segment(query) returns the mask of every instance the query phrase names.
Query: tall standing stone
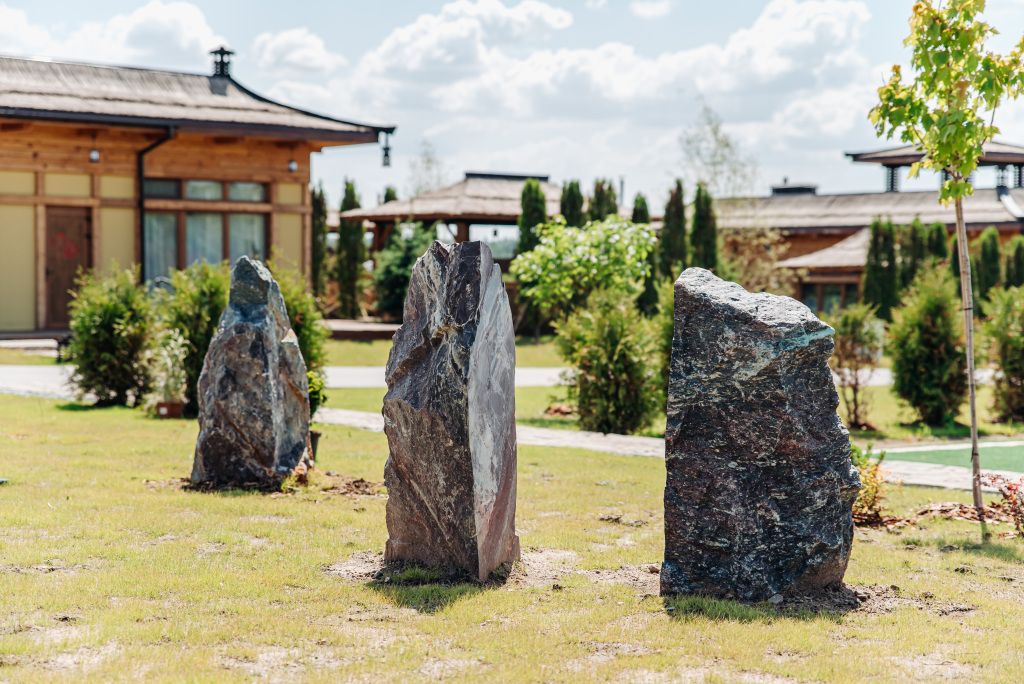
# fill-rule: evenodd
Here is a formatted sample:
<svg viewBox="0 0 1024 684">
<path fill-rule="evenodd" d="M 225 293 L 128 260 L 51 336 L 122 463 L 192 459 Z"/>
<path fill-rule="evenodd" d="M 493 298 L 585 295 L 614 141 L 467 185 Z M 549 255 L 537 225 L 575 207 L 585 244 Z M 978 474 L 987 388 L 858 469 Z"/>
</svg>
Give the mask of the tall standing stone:
<svg viewBox="0 0 1024 684">
<path fill-rule="evenodd" d="M 384 561 L 415 561 L 428 565 L 461 568 L 484 582 L 496 567 L 519 558 L 519 540 L 515 533 L 516 476 L 517 458 L 514 394 L 515 349 L 511 313 L 501 274 L 486 244 L 474 241 L 449 246 L 435 241 L 413 267 L 401 326 L 395 334 L 386 370 L 387 392 L 382 410 L 391 453 L 384 469 L 388 493 L 386 518 L 389 535 Z"/>
<path fill-rule="evenodd" d="M 198 384 L 199 422 L 200 426 L 191 478 L 193 483 L 255 483 L 272 486 L 293 473 L 304 474 L 310 463 L 309 434 L 310 417 L 306 368 L 277 283 L 263 264 L 244 256 L 236 262 L 232 272 L 229 302 L 219 321 L 217 331 L 208 349 Z"/>
<path fill-rule="evenodd" d="M 799 301 L 765 293 L 751 293 L 700 268 L 689 268 L 675 282 L 674 333 L 670 374 L 666 439 L 665 556 L 661 577 L 661 594 L 697 593 L 759 601 L 790 590 L 803 591 L 832 587 L 842 581 L 853 544 L 852 506 L 861 484 L 851 460 L 849 437 L 836 412 L 839 400 L 827 362 L 833 350 L 832 330 Z"/>
</svg>

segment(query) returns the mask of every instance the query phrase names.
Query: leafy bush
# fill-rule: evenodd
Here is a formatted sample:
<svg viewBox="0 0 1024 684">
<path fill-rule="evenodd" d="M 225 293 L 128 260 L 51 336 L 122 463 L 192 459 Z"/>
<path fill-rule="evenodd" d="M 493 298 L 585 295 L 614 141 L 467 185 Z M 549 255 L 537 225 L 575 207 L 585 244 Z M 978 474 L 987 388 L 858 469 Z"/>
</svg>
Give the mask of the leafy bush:
<svg viewBox="0 0 1024 684">
<path fill-rule="evenodd" d="M 327 396 L 325 392 L 325 381 L 321 373 L 312 371 L 308 371 L 307 376 L 309 392 L 310 412 L 311 421 L 319 407 L 327 402 Z"/>
<path fill-rule="evenodd" d="M 1002 421 L 1024 421 L 1024 287 L 1012 287 L 1004 290 L 997 288 L 989 292 L 989 300 L 982 302 L 982 308 L 988 319 L 984 327 L 990 353 L 1000 372 L 996 374 L 994 390 L 994 411 Z"/>
<path fill-rule="evenodd" d="M 519 280 L 521 297 L 556 316 L 564 316 L 586 301 L 590 294 L 598 289 L 619 290 L 634 299 L 643 291 L 645 277 L 649 272 L 647 256 L 655 237 L 648 224 L 636 224 L 614 215 L 609 220 L 587 224 L 584 228 L 569 227 L 561 217 L 537 228 L 540 239 L 538 245 L 528 253 L 520 255 L 512 262 L 511 273 Z"/>
<path fill-rule="evenodd" d="M 872 371 L 877 367 L 882 348 L 884 325 L 875 317 L 876 307 L 865 304 L 857 304 L 840 311 L 838 318 L 830 322 L 835 331 L 835 351 L 828 362 L 838 377 L 838 385 L 846 409 L 849 427 L 859 429 L 867 426 L 866 416 L 867 403 L 862 391 L 866 379 L 863 375 Z"/>
<path fill-rule="evenodd" d="M 415 223 L 406 236 L 400 226 L 396 226 L 385 248 L 375 255 L 376 264 L 372 276 L 376 291 L 378 314 L 401 321 L 412 268 L 417 259 L 424 254 L 432 242 L 436 233 L 424 229 L 421 224 Z"/>
<path fill-rule="evenodd" d="M 666 280 L 661 283 L 657 290 L 657 314 L 652 318 L 653 334 L 657 345 L 656 354 L 657 362 L 661 370 L 660 386 L 666 400 L 670 374 L 672 344 L 674 333 L 674 285 L 672 281 Z"/>
<path fill-rule="evenodd" d="M 153 395 L 156 401 L 167 402 L 185 402 L 186 377 L 184 363 L 188 350 L 185 340 L 179 331 L 174 329 L 163 329 L 157 339 L 154 360 L 154 391 Z"/>
<path fill-rule="evenodd" d="M 889 329 L 887 349 L 892 359 L 893 391 L 919 413 L 922 420 L 931 426 L 952 423 L 967 393 L 966 360 L 957 286 L 946 269 L 936 268 L 922 272 L 911 286 L 902 308 L 894 310 L 893 321 Z"/>
<path fill-rule="evenodd" d="M 72 378 L 80 398 L 89 392 L 97 396 L 97 406 L 138 404 L 152 385 L 151 345 L 155 321 L 152 303 L 145 287 L 138 284 L 138 268 L 130 270 L 116 270 L 114 274 L 101 279 L 91 272 L 81 273 L 76 281 L 78 288 L 70 305 L 70 328 L 72 336 L 69 348 L 69 360 L 76 368 Z"/>
<path fill-rule="evenodd" d="M 884 478 L 884 472 L 880 467 L 886 456 L 885 450 L 881 452 L 876 458 L 872 458 L 872 448 L 870 444 L 863 450 L 856 445 L 851 445 L 851 460 L 860 472 L 861 487 L 858 497 L 853 506 L 853 512 L 855 517 L 867 522 L 878 520 L 881 516 L 887 487 Z"/>
<path fill-rule="evenodd" d="M 315 297 L 307 290 L 305 281 L 301 274 L 292 270 L 277 270 L 272 263 L 269 265 L 279 285 L 291 326 L 297 337 L 299 346 L 308 371 L 321 373 L 326 361 L 325 343 L 330 332 L 322 322 L 322 316 L 316 303 Z"/>
<path fill-rule="evenodd" d="M 165 293 L 160 306 L 164 326 L 177 331 L 185 342 L 186 353 L 183 364 L 186 378 L 185 395 L 185 414 L 194 416 L 198 413 L 197 387 L 207 351 L 216 332 L 219 319 L 228 302 L 230 287 L 230 273 L 226 262 L 215 264 L 195 263 L 184 270 L 171 272 L 171 281 L 173 292 Z"/>
<path fill-rule="evenodd" d="M 574 369 L 570 372 L 569 399 L 576 404 L 582 429 L 609 433 L 631 434 L 648 426 L 655 411 L 663 407 L 660 374 L 655 370 L 649 325 L 637 311 L 631 298 L 620 291 L 598 291 L 592 294 L 585 306 L 557 326 L 556 348 L 562 357 Z"/>
</svg>

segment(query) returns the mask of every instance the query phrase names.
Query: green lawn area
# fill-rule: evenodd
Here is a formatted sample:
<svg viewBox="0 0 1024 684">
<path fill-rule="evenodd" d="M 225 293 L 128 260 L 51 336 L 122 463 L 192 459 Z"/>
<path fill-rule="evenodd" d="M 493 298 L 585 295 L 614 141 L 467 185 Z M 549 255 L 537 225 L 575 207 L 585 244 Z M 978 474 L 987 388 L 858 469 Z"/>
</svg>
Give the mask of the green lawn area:
<svg viewBox="0 0 1024 684">
<path fill-rule="evenodd" d="M 327 470 L 380 482 L 388 449 L 384 435 L 325 425 L 318 468 L 310 486 L 285 495 L 234 492 L 213 494 L 182 491 L 172 480 L 189 474 L 196 422 L 151 420 L 138 410 L 89 410 L 77 404 L 0 396 L 0 475 L 11 479 L 0 490 L 0 670 L 9 681 L 212 680 L 423 681 L 446 676 L 471 681 L 776 681 L 894 681 L 946 678 L 986 682 L 1016 680 L 1022 669 L 1018 629 L 1024 617 L 1021 589 L 1004 577 L 1024 578 L 1024 543 L 1001 539 L 979 546 L 977 525 L 937 520 L 901 534 L 859 530 L 846 581 L 856 585 L 899 586 L 888 612 L 859 611 L 834 615 L 785 614 L 768 607 L 692 598 L 664 601 L 657 596 L 656 577 L 642 569 L 661 560 L 663 545 L 663 461 L 563 449 L 520 447 L 517 526 L 530 570 L 499 586 L 392 585 L 345 577 L 329 570 L 382 550 L 386 535 L 383 495 L 345 496 L 323 491 Z M 907 487 L 892 494 L 892 509 L 905 515 L 931 499 L 969 501 L 969 494 Z M 635 528 L 598 519 L 609 513 L 645 522 Z"/>
<path fill-rule="evenodd" d="M 1003 470 L 1019 472 L 1024 472 L 1024 447 L 987 447 L 980 450 L 980 461 L 982 470 Z M 920 462 L 967 467 L 971 467 L 971 456 L 969 446 L 967 449 L 951 451 L 933 451 L 889 454 L 886 459 L 905 461 Z"/>
<path fill-rule="evenodd" d="M 344 366 L 386 366 L 391 344 L 389 340 L 382 340 L 367 342 L 328 340 L 326 345 L 327 357 L 327 365 Z M 551 336 L 542 337 L 540 344 L 534 344 L 532 338 L 520 338 L 517 342 L 517 365 L 527 367 L 561 367 L 565 365 L 555 351 Z"/>
<path fill-rule="evenodd" d="M 0 365 L 53 365 L 57 362 L 56 358 L 38 354 L 29 353 L 21 350 L 0 348 Z"/>
</svg>

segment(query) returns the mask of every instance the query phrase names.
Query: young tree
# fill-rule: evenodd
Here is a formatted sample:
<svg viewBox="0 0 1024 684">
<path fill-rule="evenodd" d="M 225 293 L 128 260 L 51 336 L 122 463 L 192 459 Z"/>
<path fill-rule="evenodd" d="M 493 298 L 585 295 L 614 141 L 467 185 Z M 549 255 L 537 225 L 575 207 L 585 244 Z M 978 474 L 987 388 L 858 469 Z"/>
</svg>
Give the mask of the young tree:
<svg viewBox="0 0 1024 684">
<path fill-rule="evenodd" d="M 932 223 L 928 231 L 927 254 L 935 260 L 944 260 L 949 258 L 949 252 L 948 237 L 946 225 L 940 222 Z"/>
<path fill-rule="evenodd" d="M 311 225 L 312 230 L 311 261 L 311 278 L 314 295 L 322 295 L 326 287 L 327 273 L 327 248 L 326 199 L 322 184 L 313 188 L 311 192 L 311 206 L 312 210 Z"/>
<path fill-rule="evenodd" d="M 392 201 L 396 201 L 398 198 L 397 190 L 392 186 L 386 186 L 383 197 L 383 203 L 387 203 Z"/>
<path fill-rule="evenodd" d="M 862 287 L 864 303 L 876 306 L 878 317 L 891 322 L 891 311 L 898 303 L 898 268 L 896 257 L 894 228 L 892 222 L 875 218 L 870 227 L 870 240 Z"/>
<path fill-rule="evenodd" d="M 594 194 L 589 207 L 589 221 L 602 221 L 609 216 L 618 213 L 617 200 L 614 185 L 611 181 L 600 179 L 595 180 Z"/>
<path fill-rule="evenodd" d="M 631 219 L 634 223 L 650 223 L 650 216 L 646 200 L 643 194 L 638 193 L 635 198 Z"/>
<path fill-rule="evenodd" d="M 691 265 L 715 271 L 718 265 L 718 242 L 716 220 L 714 212 L 712 197 L 702 183 L 698 185 L 694 201 L 694 211 L 690 239 L 693 252 Z"/>
<path fill-rule="evenodd" d="M 857 304 L 848 307 L 838 314 L 838 319 L 832 322 L 835 332 L 835 350 L 829 362 L 838 379 L 837 383 L 846 409 L 848 425 L 853 429 L 867 428 L 867 401 L 863 391 L 869 374 L 877 367 L 882 347 L 884 326 L 875 316 L 875 307 L 864 304 Z"/>
<path fill-rule="evenodd" d="M 979 237 L 978 258 L 977 290 L 981 299 L 986 299 L 992 289 L 999 286 L 1002 281 L 1002 261 L 1000 240 L 998 230 L 990 225 Z"/>
<path fill-rule="evenodd" d="M 1024 236 L 1020 235 L 1015 235 L 1007 245 L 1006 256 L 1005 283 L 1007 287 L 1015 287 L 1024 286 Z"/>
<path fill-rule="evenodd" d="M 560 200 L 560 211 L 568 226 L 577 227 L 581 227 L 585 222 L 583 207 L 584 205 L 584 199 L 578 181 L 572 181 L 564 184 Z"/>
<path fill-rule="evenodd" d="M 720 116 L 704 103 L 697 125 L 683 131 L 680 137 L 680 144 L 683 155 L 683 174 L 692 187 L 699 183 L 704 183 L 709 192 L 715 197 L 734 197 L 749 195 L 753 189 L 757 175 L 757 165 L 755 160 L 744 155 L 737 144 L 726 133 Z"/>
<path fill-rule="evenodd" d="M 683 186 L 681 180 L 676 179 L 675 186 L 672 190 L 665 208 L 664 219 L 659 248 L 659 254 L 660 258 L 659 269 L 663 275 L 674 280 L 687 265 L 687 248 L 688 240 L 687 235 Z"/>
<path fill-rule="evenodd" d="M 927 260 L 927 253 L 928 231 L 920 219 L 916 218 L 908 225 L 901 227 L 900 231 L 899 258 L 900 266 L 899 271 L 900 289 L 904 290 L 912 283 L 918 272 L 925 264 Z"/>
<path fill-rule="evenodd" d="M 519 237 L 517 249 L 517 254 L 523 254 L 533 249 L 539 241 L 539 237 L 535 231 L 536 226 L 547 223 L 546 206 L 546 198 L 537 179 L 530 178 L 526 180 L 521 195 L 521 213 L 519 219 Z"/>
<path fill-rule="evenodd" d="M 1015 99 L 1024 89 L 1022 66 L 1023 38 L 1009 55 L 1002 55 L 986 50 L 986 41 L 997 32 L 976 17 L 985 9 L 985 0 L 919 0 L 913 7 L 909 35 L 905 42 L 910 48 L 914 81 L 903 83 L 900 65 L 894 65 L 890 82 L 878 89 L 880 101 L 869 113 L 878 133 L 890 138 L 899 131 L 902 141 L 918 146 L 923 152 L 923 158 L 911 167 L 911 175 L 916 176 L 922 167 L 945 172 L 948 179 L 942 185 L 939 199 L 944 203 L 954 202 L 959 246 L 958 257 L 963 275 L 961 281 L 971 416 L 973 487 L 974 502 L 983 527 L 983 537 L 987 538 L 982 500 L 977 430 L 971 276 L 962 201 L 973 189 L 970 178 L 982 155 L 984 143 L 992 139 L 999 130 L 985 118 L 992 117 L 1004 99 Z"/>
<path fill-rule="evenodd" d="M 363 270 L 363 264 L 366 260 L 366 253 L 363 224 L 361 220 L 350 221 L 343 219 L 339 221 L 336 267 L 336 278 L 338 285 L 338 315 L 343 318 L 355 318 L 360 315 L 359 296 L 359 283 Z M 341 213 L 361 206 L 353 182 L 346 178 L 344 195 L 340 208 Z"/>
<path fill-rule="evenodd" d="M 437 155 L 433 145 L 427 140 L 423 140 L 421 144 L 421 151 L 419 157 L 410 161 L 410 177 L 407 195 L 413 197 L 444 187 L 448 182 L 448 176 L 447 171 L 443 163 Z"/>
</svg>

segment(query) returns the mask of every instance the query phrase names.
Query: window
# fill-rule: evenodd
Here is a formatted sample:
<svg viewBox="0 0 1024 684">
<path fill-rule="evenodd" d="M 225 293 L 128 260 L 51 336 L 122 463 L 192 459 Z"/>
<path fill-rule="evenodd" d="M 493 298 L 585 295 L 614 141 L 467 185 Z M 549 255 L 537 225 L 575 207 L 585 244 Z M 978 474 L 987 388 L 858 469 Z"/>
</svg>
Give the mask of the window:
<svg viewBox="0 0 1024 684">
<path fill-rule="evenodd" d="M 803 283 L 801 289 L 801 300 L 811 311 L 813 313 L 817 314 L 818 310 L 818 298 L 817 294 L 818 288 L 817 284 L 813 283 Z"/>
<path fill-rule="evenodd" d="M 176 199 L 180 197 L 180 181 L 175 179 L 157 179 L 147 178 L 144 182 L 144 195 L 147 197 Z"/>
<path fill-rule="evenodd" d="M 223 219 L 221 214 L 213 213 L 191 213 L 186 215 L 186 266 L 203 261 L 211 263 L 218 263 L 224 259 L 223 248 L 224 244 L 223 235 Z"/>
<path fill-rule="evenodd" d="M 262 259 L 266 258 L 265 237 L 265 217 L 260 214 L 230 214 L 229 219 L 229 234 L 230 260 L 232 264 L 240 257 L 244 255 L 257 259 Z"/>
<path fill-rule="evenodd" d="M 228 184 L 228 198 L 233 201 L 264 202 L 266 195 L 266 188 L 262 183 L 244 182 L 233 182 Z"/>
<path fill-rule="evenodd" d="M 168 277 L 171 270 L 177 266 L 176 260 L 177 250 L 177 215 L 168 213 L 146 213 L 145 218 L 145 245 L 144 264 L 146 276 L 149 280 Z"/>
<path fill-rule="evenodd" d="M 844 307 L 849 307 L 855 305 L 859 302 L 859 287 L 857 283 L 846 283 L 844 286 Z"/>
<path fill-rule="evenodd" d="M 217 181 L 195 180 L 189 180 L 185 182 L 185 198 L 196 200 L 223 200 L 223 184 Z"/>
<path fill-rule="evenodd" d="M 821 305 L 821 309 L 826 315 L 831 315 L 840 310 L 842 305 L 841 299 L 842 297 L 842 290 L 840 284 L 825 284 L 822 286 Z"/>
</svg>

